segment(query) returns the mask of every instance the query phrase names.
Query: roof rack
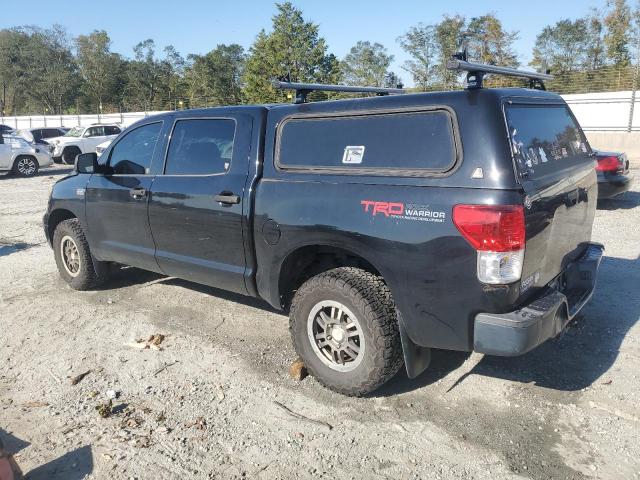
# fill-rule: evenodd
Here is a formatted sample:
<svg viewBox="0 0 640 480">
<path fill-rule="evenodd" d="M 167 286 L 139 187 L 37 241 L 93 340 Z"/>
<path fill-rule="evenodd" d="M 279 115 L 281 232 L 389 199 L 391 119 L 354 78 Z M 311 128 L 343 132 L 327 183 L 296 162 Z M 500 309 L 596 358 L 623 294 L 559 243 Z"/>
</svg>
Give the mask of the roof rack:
<svg viewBox="0 0 640 480">
<path fill-rule="evenodd" d="M 531 89 L 546 90 L 543 80 L 550 80 L 554 78 L 553 75 L 527 71 L 513 68 L 469 62 L 466 58 L 466 52 L 453 55 L 453 58 L 448 61 L 447 66 L 448 70 L 463 71 L 467 71 L 467 89 L 478 89 L 483 87 L 483 81 L 485 74 L 498 74 L 502 75 L 529 79 L 529 84 Z"/>
<path fill-rule="evenodd" d="M 383 96 L 391 94 L 402 94 L 406 91 L 402 88 L 391 88 L 375 87 L 357 86 L 341 85 L 323 84 L 301 83 L 277 80 L 273 80 L 272 85 L 275 89 L 291 90 L 295 90 L 295 104 L 306 103 L 308 94 L 314 91 L 329 91 L 338 92 L 361 93 L 374 93 L 379 96 Z"/>
</svg>

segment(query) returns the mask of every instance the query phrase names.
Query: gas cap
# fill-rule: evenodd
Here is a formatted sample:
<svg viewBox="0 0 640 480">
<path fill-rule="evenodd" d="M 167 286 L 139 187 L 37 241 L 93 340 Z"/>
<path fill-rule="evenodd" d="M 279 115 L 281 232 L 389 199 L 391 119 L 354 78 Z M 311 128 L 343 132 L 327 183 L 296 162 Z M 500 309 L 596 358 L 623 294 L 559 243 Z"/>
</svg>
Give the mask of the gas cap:
<svg viewBox="0 0 640 480">
<path fill-rule="evenodd" d="M 281 235 L 280 226 L 273 219 L 269 219 L 263 224 L 262 231 L 263 237 L 267 244 L 272 245 L 276 245 L 279 240 Z"/>
</svg>

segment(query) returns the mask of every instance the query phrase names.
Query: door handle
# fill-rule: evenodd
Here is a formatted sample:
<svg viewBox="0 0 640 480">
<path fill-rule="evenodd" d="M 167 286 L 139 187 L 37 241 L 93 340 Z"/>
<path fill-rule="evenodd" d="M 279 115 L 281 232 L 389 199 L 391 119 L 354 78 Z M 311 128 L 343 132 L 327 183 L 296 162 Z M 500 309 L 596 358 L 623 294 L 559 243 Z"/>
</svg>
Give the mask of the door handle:
<svg viewBox="0 0 640 480">
<path fill-rule="evenodd" d="M 240 202 L 240 197 L 237 195 L 233 194 L 230 192 L 221 192 L 221 193 L 215 196 L 214 199 L 217 203 L 218 202 L 231 205 L 232 204 L 239 204 Z"/>
<path fill-rule="evenodd" d="M 132 198 L 136 199 L 140 199 L 146 196 L 147 192 L 148 191 L 144 188 L 140 187 L 136 188 L 129 189 L 129 193 Z"/>
</svg>

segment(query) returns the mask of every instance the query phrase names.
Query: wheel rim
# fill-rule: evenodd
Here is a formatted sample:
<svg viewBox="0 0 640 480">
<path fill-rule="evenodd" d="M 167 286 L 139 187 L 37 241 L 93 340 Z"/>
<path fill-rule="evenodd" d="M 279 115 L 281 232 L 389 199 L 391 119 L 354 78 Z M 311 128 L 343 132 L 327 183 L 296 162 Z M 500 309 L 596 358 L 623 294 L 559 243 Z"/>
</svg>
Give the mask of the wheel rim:
<svg viewBox="0 0 640 480">
<path fill-rule="evenodd" d="M 19 173 L 23 175 L 33 175 L 36 170 L 36 165 L 34 160 L 30 158 L 20 158 L 18 162 L 17 168 Z"/>
<path fill-rule="evenodd" d="M 339 302 L 326 300 L 318 303 L 310 311 L 307 323 L 307 333 L 315 354 L 325 365 L 334 370 L 342 372 L 353 371 L 361 362 L 364 355 L 365 345 L 364 338 L 360 324 L 355 315 L 344 305 Z"/>
<path fill-rule="evenodd" d="M 70 276 L 75 277 L 80 273 L 81 265 L 79 250 L 74 240 L 69 236 L 64 236 L 61 240 L 60 247 L 63 265 L 66 271 Z"/>
</svg>

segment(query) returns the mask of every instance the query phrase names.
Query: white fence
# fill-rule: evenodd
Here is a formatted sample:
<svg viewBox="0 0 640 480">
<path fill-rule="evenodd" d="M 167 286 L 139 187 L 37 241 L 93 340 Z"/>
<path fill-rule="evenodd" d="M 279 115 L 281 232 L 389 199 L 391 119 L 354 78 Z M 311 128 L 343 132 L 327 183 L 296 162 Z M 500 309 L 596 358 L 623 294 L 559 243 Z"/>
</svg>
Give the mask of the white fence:
<svg viewBox="0 0 640 480">
<path fill-rule="evenodd" d="M 635 107 L 633 111 L 633 118 L 630 116 L 633 96 L 631 91 L 563 95 L 585 131 L 610 131 L 615 132 L 640 131 L 640 93 L 635 98 Z M 132 112 L 130 113 L 123 113 L 95 115 L 65 115 L 0 117 L 0 123 L 8 125 L 17 129 L 56 126 L 72 127 L 78 125 L 83 126 L 95 123 L 118 123 L 125 127 L 147 116 L 163 112 Z"/>
<path fill-rule="evenodd" d="M 632 91 L 620 91 L 618 92 L 611 92 L 563 95 L 564 99 L 569 105 L 574 114 L 585 131 L 611 131 L 615 132 L 640 131 L 640 92 L 634 97 Z M 632 97 L 636 108 L 632 108 Z"/>
<path fill-rule="evenodd" d="M 85 115 L 52 115 L 5 117 L 0 117 L 0 124 L 5 124 L 16 129 L 36 128 L 45 127 L 64 127 L 85 126 L 97 123 L 116 123 L 126 127 L 147 116 L 165 112 L 159 111 L 152 112 L 136 112 L 124 113 Z"/>
</svg>

